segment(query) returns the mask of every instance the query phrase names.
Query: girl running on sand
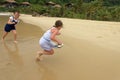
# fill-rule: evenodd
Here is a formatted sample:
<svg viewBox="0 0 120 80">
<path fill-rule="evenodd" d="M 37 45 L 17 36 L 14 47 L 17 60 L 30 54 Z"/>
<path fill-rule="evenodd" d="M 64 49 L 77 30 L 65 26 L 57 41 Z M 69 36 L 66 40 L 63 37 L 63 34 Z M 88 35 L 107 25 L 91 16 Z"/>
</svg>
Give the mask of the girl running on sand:
<svg viewBox="0 0 120 80">
<path fill-rule="evenodd" d="M 39 41 L 39 43 L 41 47 L 43 50 L 44 51 L 38 51 L 37 53 L 36 60 L 38 60 L 39 61 L 41 56 L 44 55 L 50 55 L 54 54 L 54 52 L 53 48 L 58 47 L 59 48 L 63 45 L 61 41 L 56 38 L 56 35 L 60 35 L 60 32 L 59 32 L 63 26 L 63 24 L 61 20 L 57 20 L 55 23 L 55 26 L 46 31 Z M 53 44 L 55 41 L 58 45 Z"/>
<path fill-rule="evenodd" d="M 18 11 L 15 11 L 13 14 L 13 16 L 10 16 L 8 21 L 4 28 L 4 33 L 2 38 L 3 42 L 5 38 L 10 31 L 12 31 L 14 35 L 14 42 L 17 43 L 17 39 L 16 41 L 17 38 L 16 25 L 19 21 L 18 19 L 20 15 Z"/>
</svg>

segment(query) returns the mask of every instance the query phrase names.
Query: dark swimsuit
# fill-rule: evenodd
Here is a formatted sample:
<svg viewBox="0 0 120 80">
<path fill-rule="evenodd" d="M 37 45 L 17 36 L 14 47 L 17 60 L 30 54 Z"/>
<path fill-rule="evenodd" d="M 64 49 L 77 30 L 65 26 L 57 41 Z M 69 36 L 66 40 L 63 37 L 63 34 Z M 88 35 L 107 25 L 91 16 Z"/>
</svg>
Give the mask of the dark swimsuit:
<svg viewBox="0 0 120 80">
<path fill-rule="evenodd" d="M 15 22 L 15 24 L 7 24 L 9 23 L 6 24 L 4 29 L 6 32 L 10 32 L 12 30 L 16 30 L 15 26 L 17 23 L 17 21 L 15 21 L 13 16 L 12 15 L 13 19 L 12 22 Z"/>
</svg>

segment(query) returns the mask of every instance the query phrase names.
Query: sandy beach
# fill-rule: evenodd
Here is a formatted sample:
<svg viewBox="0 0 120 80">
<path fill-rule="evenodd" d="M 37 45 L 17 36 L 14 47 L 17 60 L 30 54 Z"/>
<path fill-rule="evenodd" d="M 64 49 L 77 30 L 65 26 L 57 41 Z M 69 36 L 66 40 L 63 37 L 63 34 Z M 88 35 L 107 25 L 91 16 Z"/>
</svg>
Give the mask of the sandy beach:
<svg viewBox="0 0 120 80">
<path fill-rule="evenodd" d="M 18 34 L 18 44 L 14 44 L 13 42 L 13 38 L 11 33 L 6 37 L 5 43 L 0 42 L 1 46 L 0 47 L 0 76 L 0 80 L 119 80 L 120 78 L 120 48 L 119 50 L 120 45 L 119 40 L 120 42 L 120 22 L 116 22 L 94 21 L 90 20 L 70 19 L 66 18 L 44 17 L 33 17 L 30 15 L 21 14 L 20 18 L 22 21 L 18 24 L 17 28 Z M 43 60 L 40 62 L 35 62 L 35 59 L 36 51 L 40 49 L 38 43 L 39 39 L 46 30 L 53 26 L 54 22 L 59 19 L 62 20 L 64 24 L 64 28 L 61 30 L 61 34 L 59 38 L 63 41 L 64 45 L 64 47 L 60 49 L 55 49 L 55 54 L 51 56 L 45 56 Z M 5 19 L 0 19 L 0 22 L 3 26 L 8 17 L 3 18 Z M 0 36 L 2 35 L 2 28 L 0 28 L 1 33 Z"/>
</svg>

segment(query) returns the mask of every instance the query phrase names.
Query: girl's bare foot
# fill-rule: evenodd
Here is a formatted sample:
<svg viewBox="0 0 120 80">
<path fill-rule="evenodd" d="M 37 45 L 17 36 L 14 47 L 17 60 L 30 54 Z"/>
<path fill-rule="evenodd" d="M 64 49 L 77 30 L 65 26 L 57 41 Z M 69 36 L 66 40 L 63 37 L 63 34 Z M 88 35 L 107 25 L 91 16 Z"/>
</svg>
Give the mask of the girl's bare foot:
<svg viewBox="0 0 120 80">
<path fill-rule="evenodd" d="M 2 37 L 1 41 L 4 42 L 4 39 Z"/>
<path fill-rule="evenodd" d="M 15 41 L 13 42 L 17 44 L 19 42 Z"/>
<path fill-rule="evenodd" d="M 37 61 L 38 61 L 42 60 L 41 56 L 43 55 L 43 52 L 38 51 L 37 53 L 36 60 Z"/>
<path fill-rule="evenodd" d="M 40 59 L 37 55 L 36 57 L 36 61 L 40 61 Z"/>
</svg>

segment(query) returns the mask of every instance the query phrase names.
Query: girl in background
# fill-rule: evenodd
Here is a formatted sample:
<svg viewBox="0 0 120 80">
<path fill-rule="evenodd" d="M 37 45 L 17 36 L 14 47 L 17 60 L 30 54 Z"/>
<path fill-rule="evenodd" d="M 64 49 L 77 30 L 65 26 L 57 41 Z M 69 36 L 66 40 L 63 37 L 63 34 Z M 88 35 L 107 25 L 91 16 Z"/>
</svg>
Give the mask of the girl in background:
<svg viewBox="0 0 120 80">
<path fill-rule="evenodd" d="M 4 28 L 4 33 L 2 38 L 3 42 L 5 38 L 10 31 L 12 31 L 12 32 L 14 36 L 14 42 L 17 43 L 17 38 L 16 25 L 17 24 L 19 20 L 18 21 L 20 14 L 18 11 L 15 11 L 13 14 L 13 16 L 10 16 L 8 21 Z"/>
</svg>

